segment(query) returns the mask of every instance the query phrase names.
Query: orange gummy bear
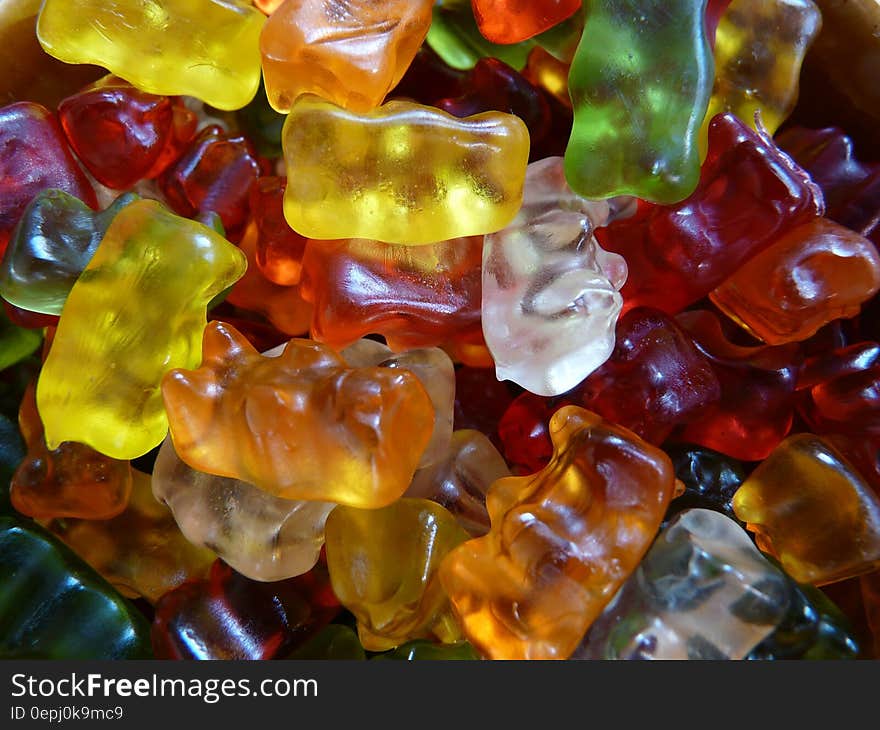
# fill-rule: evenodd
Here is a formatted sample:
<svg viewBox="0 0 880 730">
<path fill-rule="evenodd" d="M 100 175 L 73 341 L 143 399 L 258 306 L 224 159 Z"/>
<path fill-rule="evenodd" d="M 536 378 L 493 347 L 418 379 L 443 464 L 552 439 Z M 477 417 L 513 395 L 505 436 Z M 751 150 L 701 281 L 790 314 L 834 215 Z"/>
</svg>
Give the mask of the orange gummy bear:
<svg viewBox="0 0 880 730">
<path fill-rule="evenodd" d="M 366 112 L 381 104 L 385 96 L 400 80 L 412 61 L 427 33 L 431 22 L 432 0 L 291 0 L 287 0 L 273 12 L 264 26 L 260 40 L 263 71 L 268 101 L 276 111 L 286 113 L 299 95 L 307 93 L 315 94 L 353 111 Z"/>
<path fill-rule="evenodd" d="M 407 370 L 379 367 L 352 368 L 332 349 L 310 340 L 292 339 L 279 357 L 264 357 L 233 327 L 214 320 L 205 328 L 202 366 L 195 370 L 173 369 L 163 381 L 162 390 L 175 449 L 182 460 L 196 470 L 246 481 L 280 498 L 336 502 L 363 508 L 378 508 L 390 503 L 405 493 L 434 429 L 434 408 L 426 391 L 415 375 Z"/>
<path fill-rule="evenodd" d="M 440 566 L 440 578 L 468 640 L 484 655 L 493 659 L 565 659 L 573 652 L 586 631 L 641 560 L 656 535 L 675 488 L 674 469 L 668 456 L 630 431 L 577 406 L 566 406 L 554 413 L 549 428 L 554 447 L 553 459 L 543 470 L 530 476 L 501 478 L 491 486 L 486 500 L 492 527 L 486 536 L 467 541 L 451 552 Z"/>
<path fill-rule="evenodd" d="M 127 507 L 132 487 L 132 474 L 129 462 L 108 457 L 81 443 L 65 441 L 55 450 L 49 450 L 44 438 L 44 429 L 36 406 L 35 384 L 31 383 L 25 391 L 19 410 L 19 427 L 29 450 L 13 476 L 10 485 L 10 501 L 18 512 L 37 519 L 68 518 L 81 518 L 93 520 L 106 520 L 118 515 Z"/>
</svg>

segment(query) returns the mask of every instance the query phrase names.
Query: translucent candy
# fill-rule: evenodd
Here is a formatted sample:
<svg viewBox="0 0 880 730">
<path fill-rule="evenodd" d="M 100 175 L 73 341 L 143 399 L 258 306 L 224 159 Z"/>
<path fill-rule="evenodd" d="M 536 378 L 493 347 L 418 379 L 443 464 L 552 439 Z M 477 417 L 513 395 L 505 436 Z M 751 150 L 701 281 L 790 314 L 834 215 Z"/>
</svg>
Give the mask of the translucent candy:
<svg viewBox="0 0 880 730">
<path fill-rule="evenodd" d="M 558 395 L 576 386 L 611 355 L 615 342 L 615 327 L 623 302 L 619 290 L 626 280 L 627 266 L 622 256 L 604 251 L 593 236 L 593 229 L 607 224 L 610 214 L 608 203 L 587 201 L 571 191 L 565 181 L 562 158 L 554 157 L 532 163 L 527 169 L 523 203 L 514 221 L 504 229 L 484 238 L 482 311 L 484 338 L 495 361 L 497 378 L 510 380 L 534 393 L 547 396 Z"/>
<path fill-rule="evenodd" d="M 574 657 L 582 659 L 741 659 L 774 630 L 788 611 L 789 593 L 786 576 L 760 554 L 745 531 L 733 520 L 717 512 L 704 509 L 689 509 L 679 514 L 660 534 L 635 572 L 591 628 Z"/>
</svg>

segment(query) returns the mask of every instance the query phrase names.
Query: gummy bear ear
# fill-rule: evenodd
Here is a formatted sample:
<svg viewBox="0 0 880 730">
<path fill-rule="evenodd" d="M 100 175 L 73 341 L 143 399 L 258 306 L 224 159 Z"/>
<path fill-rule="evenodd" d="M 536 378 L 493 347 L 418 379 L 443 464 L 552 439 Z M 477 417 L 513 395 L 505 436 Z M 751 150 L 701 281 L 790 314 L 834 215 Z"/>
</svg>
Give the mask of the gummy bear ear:
<svg viewBox="0 0 880 730">
<path fill-rule="evenodd" d="M 168 419 L 173 441 L 185 450 L 198 443 L 201 437 L 207 432 L 215 418 L 216 399 L 222 391 L 218 388 L 217 374 L 211 369 L 202 368 L 192 371 L 177 369 L 169 371 L 163 378 L 161 387 L 164 404 Z"/>
<path fill-rule="evenodd" d="M 203 333 L 203 349 L 202 368 L 222 366 L 232 362 L 242 361 L 258 354 L 256 350 L 246 338 L 231 325 L 221 321 L 214 320 L 208 323 Z"/>
</svg>

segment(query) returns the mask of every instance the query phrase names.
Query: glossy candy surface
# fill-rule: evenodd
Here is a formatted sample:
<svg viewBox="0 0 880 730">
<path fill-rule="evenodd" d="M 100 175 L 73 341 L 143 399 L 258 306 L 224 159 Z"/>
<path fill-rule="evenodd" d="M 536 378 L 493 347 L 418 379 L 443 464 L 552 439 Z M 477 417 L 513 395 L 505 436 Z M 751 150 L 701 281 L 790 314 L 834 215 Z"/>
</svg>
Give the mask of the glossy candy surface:
<svg viewBox="0 0 880 730">
<path fill-rule="evenodd" d="M 214 552 L 239 573 L 254 580 L 277 581 L 305 573 L 316 565 L 324 540 L 324 523 L 334 503 L 280 499 L 246 482 L 196 471 L 185 464 L 176 454 L 170 436 L 163 443 L 155 464 L 151 482 L 153 496 L 170 508 L 177 524 L 190 543 L 202 546 Z"/>
<path fill-rule="evenodd" d="M 797 99 L 799 77 L 804 56 L 821 29 L 821 12 L 811 0 L 734 0 L 720 19 L 715 36 L 715 82 L 701 133 L 701 145 L 705 154 L 707 126 L 716 114 L 729 111 L 750 125 L 755 125 L 755 111 L 760 112 L 760 123 L 771 136 L 791 112 Z"/>
<path fill-rule="evenodd" d="M 402 101 L 391 101 L 368 114 L 356 115 L 314 95 L 301 97 L 291 109 L 283 131 L 284 153 L 289 178 L 284 201 L 284 214 L 291 227 L 305 237 L 320 239 L 365 238 L 400 244 L 423 244 L 492 232 L 508 225 L 520 206 L 529 146 L 528 132 L 522 121 L 509 114 L 491 112 L 460 120 L 434 108 Z"/>
<path fill-rule="evenodd" d="M 489 519 L 485 503 L 488 489 L 496 480 L 511 475 L 504 459 L 489 439 L 478 431 L 461 429 L 452 433 L 448 450 L 443 459 L 417 471 L 405 494 L 406 497 L 429 499 L 441 505 L 456 517 L 459 524 L 473 536 L 483 535 L 489 530 Z"/>
<path fill-rule="evenodd" d="M 260 74 L 258 39 L 266 18 L 248 3 L 231 0 L 128 0 L 86 0 L 72 4 L 62 0 L 46 0 L 38 17 L 37 34 L 43 48 L 51 55 L 67 63 L 90 63 L 102 66 L 146 92 L 157 94 L 185 94 L 197 97 L 220 109 L 237 109 L 249 102 L 257 90 Z"/>
<path fill-rule="evenodd" d="M 63 518 L 67 517 L 103 520 L 113 518 L 126 508 L 132 488 L 132 472 L 129 462 L 108 457 L 83 444 L 67 441 L 54 450 L 49 450 L 44 439 L 43 428 L 36 405 L 34 387 L 31 383 L 24 394 L 19 411 L 18 421 L 22 436 L 27 445 L 27 453 L 20 462 L 10 482 L 10 499 L 17 512 L 39 519 Z"/>
<path fill-rule="evenodd" d="M 149 626 L 138 610 L 118 594 L 66 546 L 38 525 L 11 516 L 0 516 L 0 657 L 9 658 L 24 655 L 58 659 L 101 659 L 146 658 L 150 657 Z"/>
<path fill-rule="evenodd" d="M 503 230 L 486 236 L 483 248 L 482 285 L 483 335 L 495 362 L 498 380 L 510 380 L 539 395 L 558 395 L 574 387 L 609 357 L 614 346 L 614 328 L 623 303 L 619 291 L 626 279 L 627 269 L 623 257 L 603 251 L 593 236 L 593 229 L 606 224 L 612 212 L 605 202 L 590 202 L 574 194 L 565 182 L 561 157 L 534 162 L 527 168 L 523 204 L 513 222 Z"/>
<path fill-rule="evenodd" d="M 48 188 L 57 188 L 81 200 L 94 209 L 97 205 L 94 189 L 75 161 L 68 147 L 56 115 L 41 105 L 30 102 L 19 102 L 0 108 L 0 220 L 0 249 L 5 249 L 14 228 L 26 207 L 35 195 Z"/>
<path fill-rule="evenodd" d="M 100 183 L 116 190 L 126 190 L 142 179 L 155 177 L 179 156 L 185 143 L 194 135 L 197 121 L 196 115 L 184 106 L 180 100 L 146 93 L 125 81 L 109 75 L 63 100 L 59 105 L 59 118 L 72 148 L 89 171 Z"/>
<path fill-rule="evenodd" d="M 155 201 L 143 200 L 129 204 L 115 217 L 90 262 L 69 293 L 62 318 L 37 384 L 37 405 L 46 430 L 46 443 L 51 450 L 66 440 L 82 442 L 113 458 L 132 459 L 158 445 L 166 435 L 167 421 L 160 390 L 161 378 L 174 367 L 192 367 L 199 361 L 206 303 L 245 273 L 245 257 L 221 236 L 199 223 L 177 217 Z M 162 301 L 162 308 L 143 306 L 148 301 Z M 91 375 L 87 380 L 79 377 L 84 370 Z"/>
<path fill-rule="evenodd" d="M 720 398 L 721 392 L 719 380 L 710 363 L 683 329 L 672 319 L 659 311 L 648 308 L 636 308 L 627 312 L 617 323 L 615 348 L 608 360 L 580 385 L 572 395 L 586 406 L 609 420 L 626 427 L 651 443 L 661 444 L 676 426 L 696 419 Z"/>
<path fill-rule="evenodd" d="M 212 566 L 207 579 L 186 583 L 164 595 L 156 607 L 151 633 L 152 645 L 158 659 L 218 659 L 257 660 L 279 658 L 323 628 L 338 613 L 339 605 L 329 590 L 325 568 L 319 566 L 306 576 L 270 583 L 257 583 L 242 576 L 218 560 Z"/>
<path fill-rule="evenodd" d="M 262 357 L 235 329 L 215 321 L 205 328 L 204 356 L 199 370 L 172 370 L 163 382 L 162 390 L 175 448 L 184 462 L 199 470 L 252 483 L 273 495 L 288 499 L 316 499 L 372 508 L 384 506 L 403 494 L 429 442 L 434 426 L 432 401 L 416 377 L 408 371 L 374 367 L 350 368 L 338 354 L 316 342 L 291 340 L 280 357 Z"/>
<path fill-rule="evenodd" d="M 472 0 L 474 15 L 481 33 L 484 37 L 493 42 L 506 44 L 515 43 L 531 38 L 555 26 L 575 13 L 581 7 L 581 0 L 547 0 L 537 3 L 526 4 L 512 0 Z"/>
<path fill-rule="evenodd" d="M 482 654 L 495 659 L 563 659 L 571 655 L 585 631 L 638 564 L 653 539 L 673 492 L 674 474 L 668 457 L 630 432 L 578 407 L 566 407 L 554 414 L 549 427 L 555 450 L 550 465 L 532 476 L 503 478 L 493 484 L 486 499 L 492 527 L 486 536 L 469 540 L 450 553 L 441 566 L 440 576 L 466 637 Z"/>
<path fill-rule="evenodd" d="M 438 578 L 437 569 L 450 550 L 469 538 L 450 512 L 428 500 L 404 498 L 382 509 L 364 510 L 340 505 L 330 513 L 326 526 L 326 546 L 328 567 L 334 591 L 341 603 L 357 617 L 359 638 L 365 649 L 379 651 L 395 647 L 411 639 L 433 636 L 444 642 L 457 641 L 461 635 Z"/>
<path fill-rule="evenodd" d="M 681 513 L 662 531 L 635 572 L 599 619 L 593 624 L 577 654 L 578 658 L 619 659 L 742 659 L 781 623 L 788 607 L 786 579 L 782 573 L 762 556 L 747 535 L 735 521 L 709 510 L 691 509 Z"/>
<path fill-rule="evenodd" d="M 240 227 L 247 218 L 250 191 L 260 172 L 259 164 L 255 158 L 250 144 L 243 136 L 226 134 L 218 126 L 210 126 L 201 130 L 177 162 L 164 173 L 159 182 L 170 207 L 179 215 L 190 217 L 211 213 L 218 215 L 226 231 L 232 231 Z"/>
<path fill-rule="evenodd" d="M 121 195 L 104 211 L 97 212 L 75 197 L 61 190 L 50 188 L 37 195 L 24 211 L 0 265 L 0 294 L 7 301 L 29 311 L 60 315 L 68 294 L 93 255 L 111 222 L 121 208 L 133 201 L 137 196 L 130 194 Z"/>
<path fill-rule="evenodd" d="M 403 246 L 362 239 L 347 239 L 335 241 L 309 241 L 302 259 L 301 295 L 314 305 L 311 332 L 313 338 L 337 348 L 346 346 L 367 334 L 381 334 L 393 349 L 443 345 L 455 341 L 474 342 L 480 337 L 480 262 L 483 249 L 483 237 L 475 236 L 415 247 Z"/>
<path fill-rule="evenodd" d="M 759 547 L 778 558 L 787 573 L 800 582 L 820 585 L 868 572 L 880 565 L 880 498 L 848 461 L 830 444 L 818 436 L 806 433 L 791 436 L 781 444 L 757 467 L 734 495 L 733 506 L 737 515 L 755 535 Z"/>
<path fill-rule="evenodd" d="M 276 111 L 287 113 L 300 94 L 314 94 L 357 112 L 368 111 L 380 105 L 386 95 L 402 77 L 426 35 L 431 21 L 432 0 L 357 0 L 341 3 L 337 0 L 289 0 L 273 12 L 262 31 L 260 42 L 263 70 L 269 102 Z"/>
<path fill-rule="evenodd" d="M 679 202 L 694 191 L 701 173 L 696 137 L 705 114 L 712 85 L 713 61 L 703 18 L 706 0 L 591 0 L 583 35 L 570 69 L 569 86 L 575 115 L 573 131 L 565 155 L 565 171 L 569 184 L 578 193 L 589 198 L 606 198 L 618 195 L 635 195 L 650 201 L 667 204 Z"/>
<path fill-rule="evenodd" d="M 751 333 L 770 345 L 805 340 L 830 321 L 841 318 L 849 318 L 859 313 L 862 304 L 875 295 L 880 287 L 880 258 L 873 242 L 844 227 L 822 217 L 792 230 L 745 264 L 710 294 L 712 302 Z"/>
</svg>

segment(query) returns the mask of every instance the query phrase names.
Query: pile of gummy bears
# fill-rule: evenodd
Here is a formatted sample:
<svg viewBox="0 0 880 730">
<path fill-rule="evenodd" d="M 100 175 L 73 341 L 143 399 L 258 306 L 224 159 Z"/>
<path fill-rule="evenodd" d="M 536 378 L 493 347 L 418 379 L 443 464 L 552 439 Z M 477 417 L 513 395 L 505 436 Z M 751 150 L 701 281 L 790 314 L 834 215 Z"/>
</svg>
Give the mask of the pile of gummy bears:
<svg viewBox="0 0 880 730">
<path fill-rule="evenodd" d="M 0 656 L 40 658 L 449 659 L 848 659 L 880 657 L 880 264 L 880 86 L 880 4 L 870 0 L 294 0 L 11 0 L 0 7 L 0 254 Z"/>
</svg>

